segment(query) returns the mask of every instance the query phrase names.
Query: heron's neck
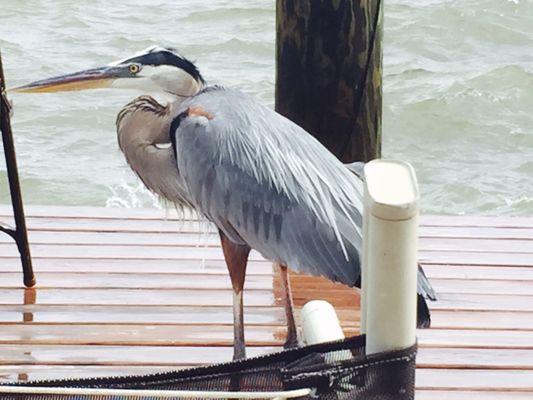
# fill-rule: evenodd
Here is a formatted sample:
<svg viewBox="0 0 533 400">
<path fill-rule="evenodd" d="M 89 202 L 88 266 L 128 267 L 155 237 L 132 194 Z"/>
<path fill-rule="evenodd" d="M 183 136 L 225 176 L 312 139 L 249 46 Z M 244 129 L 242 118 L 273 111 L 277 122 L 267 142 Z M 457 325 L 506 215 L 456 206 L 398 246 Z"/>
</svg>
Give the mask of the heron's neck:
<svg viewBox="0 0 533 400">
<path fill-rule="evenodd" d="M 162 93 L 160 93 L 158 99 L 161 98 L 166 104 L 172 104 L 177 106 L 189 98 L 193 97 L 203 90 L 205 84 L 203 79 L 196 79 L 179 69 L 178 72 L 174 79 L 169 79 L 159 86 L 160 88 L 164 88 Z"/>
<path fill-rule="evenodd" d="M 153 98 L 146 96 L 141 96 L 128 104 L 119 114 L 117 118 L 117 129 L 119 146 L 132 170 L 138 175 L 148 189 L 173 202 L 183 205 L 188 205 L 187 193 L 180 177 L 173 151 L 170 145 L 169 131 L 171 120 L 171 104 L 165 107 L 158 103 Z"/>
<path fill-rule="evenodd" d="M 173 151 L 171 147 L 161 147 L 157 145 L 144 144 L 136 148 L 126 147 L 124 151 L 125 156 L 130 166 L 136 173 L 148 189 L 169 201 L 183 207 L 190 207 L 190 202 L 187 190 L 179 173 Z"/>
</svg>

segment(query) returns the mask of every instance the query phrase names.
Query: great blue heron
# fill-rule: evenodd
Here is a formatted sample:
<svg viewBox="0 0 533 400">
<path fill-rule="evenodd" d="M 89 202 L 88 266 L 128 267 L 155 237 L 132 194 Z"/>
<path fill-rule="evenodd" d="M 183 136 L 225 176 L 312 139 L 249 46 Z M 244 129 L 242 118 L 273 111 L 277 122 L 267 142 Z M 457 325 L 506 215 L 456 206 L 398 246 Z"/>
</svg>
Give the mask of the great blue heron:
<svg viewBox="0 0 533 400">
<path fill-rule="evenodd" d="M 135 88 L 166 93 L 173 100 L 165 106 L 148 96 L 138 97 L 124 107 L 117 116 L 118 143 L 130 166 L 150 190 L 178 205 L 193 208 L 217 226 L 234 293 L 234 358 L 245 358 L 243 322 L 243 288 L 248 255 L 251 249 L 259 251 L 264 257 L 284 266 L 353 286 L 360 286 L 360 269 L 362 190 L 361 180 L 307 132 L 294 123 L 240 91 L 207 85 L 195 65 L 174 50 L 156 46 L 106 66 L 38 81 L 16 89 L 21 92 L 46 92 L 85 89 L 99 87 Z M 434 298 L 434 293 L 423 271 L 419 268 L 418 303 L 418 326 L 429 326 L 430 316 L 424 297 Z M 294 343 L 296 336 L 291 304 L 286 300 L 288 327 L 288 343 Z M 282 267 L 282 280 L 288 293 L 286 267 Z"/>
</svg>

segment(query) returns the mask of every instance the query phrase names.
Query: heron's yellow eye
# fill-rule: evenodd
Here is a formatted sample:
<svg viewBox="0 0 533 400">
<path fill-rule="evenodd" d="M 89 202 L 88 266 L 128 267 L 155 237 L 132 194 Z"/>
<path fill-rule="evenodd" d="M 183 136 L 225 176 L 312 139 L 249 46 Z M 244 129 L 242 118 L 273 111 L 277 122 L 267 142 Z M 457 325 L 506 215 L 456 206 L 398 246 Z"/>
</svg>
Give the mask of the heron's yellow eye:
<svg viewBox="0 0 533 400">
<path fill-rule="evenodd" d="M 129 67 L 129 69 L 130 73 L 135 74 L 139 72 L 140 70 L 140 69 L 139 65 L 135 64 L 131 64 Z"/>
</svg>

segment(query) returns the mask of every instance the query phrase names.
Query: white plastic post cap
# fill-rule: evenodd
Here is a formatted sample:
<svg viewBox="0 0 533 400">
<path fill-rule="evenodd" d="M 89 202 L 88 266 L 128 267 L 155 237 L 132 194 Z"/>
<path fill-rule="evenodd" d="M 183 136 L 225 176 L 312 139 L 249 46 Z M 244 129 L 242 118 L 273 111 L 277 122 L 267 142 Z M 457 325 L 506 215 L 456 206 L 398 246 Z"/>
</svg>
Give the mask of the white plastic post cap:
<svg viewBox="0 0 533 400">
<path fill-rule="evenodd" d="M 415 173 L 411 165 L 405 162 L 392 160 L 378 159 L 366 164 L 364 168 L 368 196 L 368 200 L 365 206 L 369 208 L 370 213 L 376 217 L 382 219 L 395 221 L 404 220 L 413 217 L 418 211 L 419 192 Z"/>
<path fill-rule="evenodd" d="M 301 312 L 301 322 L 304 342 L 309 345 L 342 339 L 345 337 L 336 313 L 332 305 L 326 301 L 320 300 L 314 300 L 305 304 Z"/>
</svg>

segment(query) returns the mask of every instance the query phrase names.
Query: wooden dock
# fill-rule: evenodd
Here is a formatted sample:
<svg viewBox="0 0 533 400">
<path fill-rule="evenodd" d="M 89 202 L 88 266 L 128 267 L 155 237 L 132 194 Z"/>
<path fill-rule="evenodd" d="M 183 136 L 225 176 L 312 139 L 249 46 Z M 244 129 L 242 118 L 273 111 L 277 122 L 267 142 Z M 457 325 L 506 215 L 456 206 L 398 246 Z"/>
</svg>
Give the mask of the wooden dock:
<svg viewBox="0 0 533 400">
<path fill-rule="evenodd" d="M 195 220 L 180 221 L 162 211 L 67 207 L 31 207 L 27 209 L 30 242 L 38 284 L 35 289 L 23 289 L 17 250 L 9 237 L 0 234 L 0 381 L 144 373 L 230 360 L 232 352 L 232 327 L 231 288 L 217 236 Z M 533 399 L 533 218 L 427 217 L 421 219 L 420 259 L 439 296 L 439 301 L 432 303 L 433 327 L 429 330 L 420 330 L 417 378 L 417 399 L 485 399 Z M 249 356 L 277 350 L 285 340 L 284 319 L 277 277 L 270 263 L 253 253 L 245 291 L 245 319 Z M 300 307 L 310 299 L 325 299 L 334 304 L 347 335 L 357 334 L 359 298 L 356 291 L 312 277 L 292 275 L 295 304 Z M 10 223 L 10 207 L 0 205 L 0 221 Z"/>
</svg>

